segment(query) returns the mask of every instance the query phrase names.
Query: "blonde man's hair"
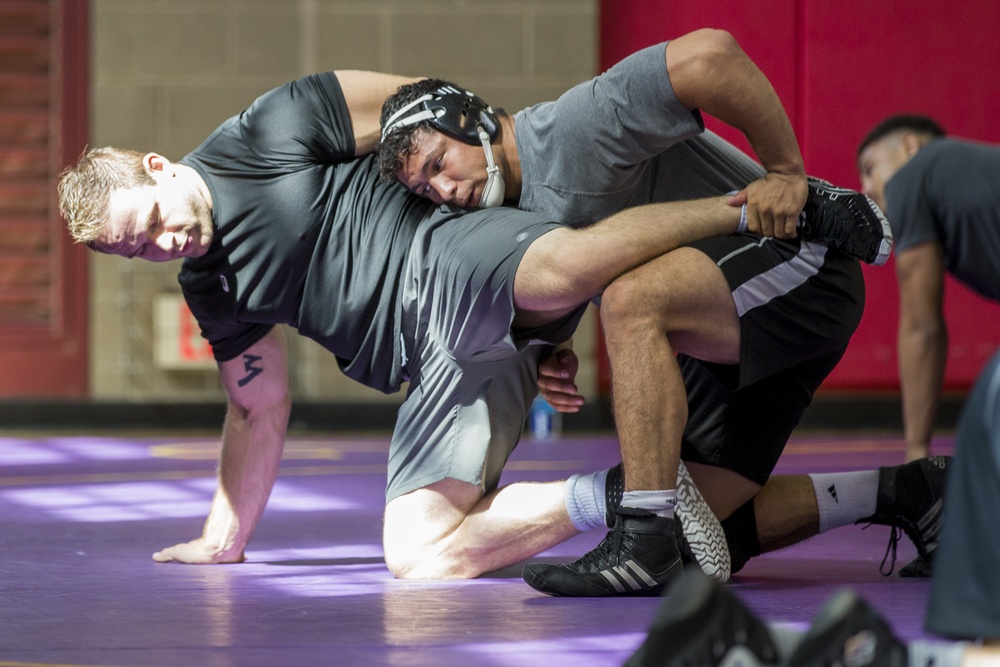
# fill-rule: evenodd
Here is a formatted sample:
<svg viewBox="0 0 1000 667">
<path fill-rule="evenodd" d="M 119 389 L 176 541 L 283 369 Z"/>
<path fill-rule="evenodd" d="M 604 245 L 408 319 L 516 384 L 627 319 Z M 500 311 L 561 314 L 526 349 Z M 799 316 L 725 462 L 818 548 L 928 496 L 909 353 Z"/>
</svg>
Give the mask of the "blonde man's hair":
<svg viewBox="0 0 1000 667">
<path fill-rule="evenodd" d="M 67 223 L 69 233 L 75 242 L 86 244 L 92 248 L 108 221 L 110 196 L 116 190 L 132 188 L 156 183 L 143 167 L 144 153 L 132 150 L 105 147 L 87 150 L 77 164 L 66 169 L 61 175 L 58 186 L 60 212 Z"/>
</svg>

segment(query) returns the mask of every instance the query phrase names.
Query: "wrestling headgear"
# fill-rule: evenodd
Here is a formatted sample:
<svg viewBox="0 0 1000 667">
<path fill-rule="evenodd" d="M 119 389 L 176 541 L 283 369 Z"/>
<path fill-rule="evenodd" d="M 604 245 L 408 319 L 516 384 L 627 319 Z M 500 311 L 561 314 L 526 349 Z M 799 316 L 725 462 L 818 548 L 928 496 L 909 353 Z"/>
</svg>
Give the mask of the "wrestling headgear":
<svg viewBox="0 0 1000 667">
<path fill-rule="evenodd" d="M 486 156 L 488 177 L 478 204 L 478 208 L 487 208 L 501 205 L 504 201 L 505 183 L 495 163 L 491 143 L 499 134 L 499 120 L 491 106 L 471 92 L 452 85 L 444 85 L 402 107 L 387 119 L 382 131 L 382 140 L 394 129 L 426 121 L 442 133 L 469 144 L 482 144 Z"/>
</svg>

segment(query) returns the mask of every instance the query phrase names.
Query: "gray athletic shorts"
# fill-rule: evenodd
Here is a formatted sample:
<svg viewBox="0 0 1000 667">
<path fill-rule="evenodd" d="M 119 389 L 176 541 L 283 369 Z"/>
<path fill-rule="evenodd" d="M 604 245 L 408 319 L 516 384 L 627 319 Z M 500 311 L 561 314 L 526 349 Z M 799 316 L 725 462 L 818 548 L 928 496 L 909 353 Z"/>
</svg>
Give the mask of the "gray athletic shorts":
<svg viewBox="0 0 1000 667">
<path fill-rule="evenodd" d="M 482 487 L 485 494 L 496 488 L 504 465 L 520 438 L 528 408 L 537 391 L 537 362 L 543 352 L 572 336 L 586 305 L 557 322 L 537 330 L 512 333 L 514 276 L 523 254 L 534 240 L 560 225 L 537 215 L 506 207 L 463 213 L 442 206 L 417 232 L 404 286 L 403 341 L 407 356 L 404 365 L 410 385 L 398 415 L 390 446 L 386 501 L 449 477 Z"/>
<path fill-rule="evenodd" d="M 689 416 L 682 442 L 682 459 L 730 469 L 761 485 L 767 481 L 791 434 L 821 383 L 838 363 L 860 321 L 865 303 L 864 279 L 858 261 L 823 245 L 766 239 L 749 233 L 708 239 L 691 245 L 713 258 L 726 277 L 740 316 L 741 338 L 740 364 L 734 365 L 711 364 L 681 354 L 678 358 L 688 394 Z"/>
</svg>

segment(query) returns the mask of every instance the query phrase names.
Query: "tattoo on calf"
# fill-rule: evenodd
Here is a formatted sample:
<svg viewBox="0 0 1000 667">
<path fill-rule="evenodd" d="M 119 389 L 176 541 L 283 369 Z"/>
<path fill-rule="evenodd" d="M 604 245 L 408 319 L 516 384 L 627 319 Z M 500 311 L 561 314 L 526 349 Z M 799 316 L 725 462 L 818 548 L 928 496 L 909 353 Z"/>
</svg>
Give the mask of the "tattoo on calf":
<svg viewBox="0 0 1000 667">
<path fill-rule="evenodd" d="M 238 381 L 238 386 L 243 387 L 253 380 L 258 375 L 263 372 L 264 368 L 253 365 L 257 362 L 261 360 L 260 356 L 245 354 L 243 357 L 245 370 L 247 375 Z"/>
</svg>

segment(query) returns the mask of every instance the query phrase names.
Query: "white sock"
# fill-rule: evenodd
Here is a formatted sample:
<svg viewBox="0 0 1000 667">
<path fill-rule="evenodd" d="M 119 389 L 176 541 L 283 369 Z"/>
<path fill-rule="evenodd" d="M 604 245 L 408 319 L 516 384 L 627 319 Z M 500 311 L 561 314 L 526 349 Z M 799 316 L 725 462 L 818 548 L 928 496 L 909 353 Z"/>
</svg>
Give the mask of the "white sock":
<svg viewBox="0 0 1000 667">
<path fill-rule="evenodd" d="M 876 509 L 879 475 L 878 470 L 819 474 L 810 474 L 819 510 L 819 533 L 842 526 L 850 525 L 863 518 L 874 514 Z"/>
<path fill-rule="evenodd" d="M 966 642 L 954 642 L 923 640 L 913 640 L 908 645 L 908 664 L 914 667 L 960 667 L 963 663 L 963 656 L 970 643 Z"/>
<path fill-rule="evenodd" d="M 566 509 L 573 524 L 580 532 L 599 527 L 606 527 L 605 519 L 606 507 L 605 482 L 608 470 L 606 469 L 587 474 L 570 476 L 566 482 Z"/>
<path fill-rule="evenodd" d="M 650 511 L 663 518 L 673 518 L 677 501 L 675 488 L 670 490 L 652 490 L 630 491 L 623 492 L 622 506 Z"/>
</svg>

